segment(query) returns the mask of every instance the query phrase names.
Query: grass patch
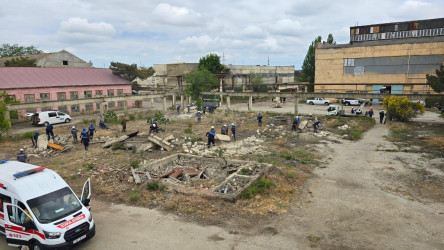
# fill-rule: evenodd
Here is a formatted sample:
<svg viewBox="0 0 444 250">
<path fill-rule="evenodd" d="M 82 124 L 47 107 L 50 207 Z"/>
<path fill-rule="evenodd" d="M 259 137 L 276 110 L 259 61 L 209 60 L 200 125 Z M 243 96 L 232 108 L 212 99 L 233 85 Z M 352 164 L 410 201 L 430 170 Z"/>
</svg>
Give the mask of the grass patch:
<svg viewBox="0 0 444 250">
<path fill-rule="evenodd" d="M 270 188 L 276 187 L 276 185 L 272 182 L 274 181 L 269 180 L 264 177 L 261 177 L 254 183 L 250 186 L 245 189 L 243 193 L 242 191 L 241 197 L 248 199 L 255 197 L 258 194 L 263 194 L 267 192 Z"/>
<path fill-rule="evenodd" d="M 242 175 L 250 175 L 250 170 L 246 168 L 242 168 L 239 173 Z"/>
<path fill-rule="evenodd" d="M 320 241 L 320 237 L 311 235 L 307 236 L 307 239 L 311 242 L 316 243 Z"/>
<path fill-rule="evenodd" d="M 185 128 L 184 131 L 185 134 L 192 134 L 192 129 L 190 128 Z"/>
<path fill-rule="evenodd" d="M 112 150 L 127 149 L 122 142 L 119 142 L 114 144 L 113 143 Z"/>
<path fill-rule="evenodd" d="M 278 233 L 278 232 L 276 228 L 269 226 L 270 227 L 266 227 L 265 230 L 273 235 L 279 234 Z"/>
<path fill-rule="evenodd" d="M 74 180 L 79 176 L 77 175 L 72 175 L 68 177 L 70 178 L 68 179 L 72 180 Z"/>
<path fill-rule="evenodd" d="M 140 161 L 136 160 L 132 160 L 130 163 L 130 166 L 134 168 L 135 169 L 139 167 L 140 167 Z"/>
<path fill-rule="evenodd" d="M 128 195 L 128 199 L 133 202 L 137 201 L 140 197 L 140 191 L 138 190 L 131 190 Z"/>
<path fill-rule="evenodd" d="M 35 133 L 34 131 L 31 131 L 27 132 L 23 134 L 22 134 L 17 138 L 20 140 L 29 139 L 33 137 Z"/>
<path fill-rule="evenodd" d="M 91 170 L 96 166 L 92 163 L 86 163 L 88 164 L 83 164 L 83 165 L 87 170 Z"/>
<path fill-rule="evenodd" d="M 360 140 L 363 136 L 364 131 L 362 131 L 354 129 L 348 129 L 350 130 L 345 130 L 340 132 L 339 134 L 342 136 L 347 136 L 343 138 L 350 140 L 355 141 L 356 141 Z"/>
<path fill-rule="evenodd" d="M 136 120 L 136 116 L 133 114 L 129 114 L 128 118 L 129 118 L 130 121 L 132 121 Z"/>
<path fill-rule="evenodd" d="M 146 188 L 147 190 L 154 191 L 164 191 L 166 188 L 166 186 L 161 184 L 157 181 L 155 181 L 147 183 Z"/>
<path fill-rule="evenodd" d="M 90 124 L 94 124 L 95 126 L 96 120 L 94 119 L 82 119 L 82 120 L 81 124 L 83 125 L 87 125 L 89 126 Z"/>
</svg>

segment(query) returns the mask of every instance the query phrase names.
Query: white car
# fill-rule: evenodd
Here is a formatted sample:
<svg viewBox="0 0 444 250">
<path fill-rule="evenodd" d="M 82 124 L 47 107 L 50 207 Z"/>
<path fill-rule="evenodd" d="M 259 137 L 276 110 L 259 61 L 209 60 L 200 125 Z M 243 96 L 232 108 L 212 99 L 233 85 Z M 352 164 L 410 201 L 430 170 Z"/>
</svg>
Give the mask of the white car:
<svg viewBox="0 0 444 250">
<path fill-rule="evenodd" d="M 38 113 L 34 113 L 32 117 L 31 118 L 31 123 L 34 125 L 44 125 L 46 126 L 50 124 L 63 123 L 68 123 L 71 121 L 71 117 L 69 115 L 59 111 L 45 111 Z"/>
</svg>

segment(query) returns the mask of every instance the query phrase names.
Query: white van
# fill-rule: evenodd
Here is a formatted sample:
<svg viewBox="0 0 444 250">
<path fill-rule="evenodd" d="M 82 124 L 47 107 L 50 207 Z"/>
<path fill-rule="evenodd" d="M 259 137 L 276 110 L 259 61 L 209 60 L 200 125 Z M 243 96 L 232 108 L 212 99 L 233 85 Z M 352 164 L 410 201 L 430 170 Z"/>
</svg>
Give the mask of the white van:
<svg viewBox="0 0 444 250">
<path fill-rule="evenodd" d="M 43 125 L 47 126 L 49 124 L 64 123 L 68 123 L 71 121 L 71 117 L 69 115 L 59 111 L 54 110 L 56 111 L 47 111 L 36 113 L 31 117 L 31 123 L 34 125 Z"/>
<path fill-rule="evenodd" d="M 47 249 L 63 249 L 70 248 L 93 237 L 95 233 L 95 224 L 89 209 L 91 196 L 90 179 L 85 182 L 80 198 L 77 197 L 65 181 L 54 171 L 22 162 L 3 160 L 0 164 L 0 234 L 4 234 L 9 246 L 29 246 L 32 250 Z"/>
</svg>

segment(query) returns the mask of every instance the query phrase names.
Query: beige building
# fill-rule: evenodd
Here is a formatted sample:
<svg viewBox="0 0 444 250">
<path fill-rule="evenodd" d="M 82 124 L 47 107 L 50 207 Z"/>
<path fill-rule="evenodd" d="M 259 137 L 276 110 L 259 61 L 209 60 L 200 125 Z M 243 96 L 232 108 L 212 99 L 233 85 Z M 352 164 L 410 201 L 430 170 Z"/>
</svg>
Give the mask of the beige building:
<svg viewBox="0 0 444 250">
<path fill-rule="evenodd" d="M 294 66 L 261 66 L 227 65 L 230 69 L 230 73 L 224 76 L 223 81 L 225 88 L 230 88 L 251 84 L 250 73 L 260 74 L 262 77 L 263 84 L 282 83 L 290 83 L 294 82 Z M 199 63 L 171 63 L 169 64 L 154 64 L 153 68 L 155 71 L 154 75 L 144 80 L 137 79 L 136 81 L 143 87 L 158 87 L 162 86 L 166 87 L 175 88 L 181 85 L 185 87 L 185 75 L 190 72 L 197 69 Z"/>
<path fill-rule="evenodd" d="M 438 19 L 359 26 L 350 28 L 350 43 L 337 45 L 324 43 L 317 44 L 315 55 L 315 91 L 342 92 L 350 91 L 379 92 L 383 89 L 395 94 L 433 92 L 426 83 L 426 74 L 435 74 L 435 70 L 444 62 L 444 18 Z"/>
<path fill-rule="evenodd" d="M 88 63 L 84 61 L 78 57 L 65 50 L 60 50 L 62 51 L 57 52 L 23 56 L 9 57 L 4 57 L 0 58 L 0 67 L 4 67 L 5 61 L 13 59 L 20 59 L 20 57 L 24 57 L 28 59 L 35 59 L 37 67 L 48 68 L 93 68 L 92 63 Z"/>
</svg>

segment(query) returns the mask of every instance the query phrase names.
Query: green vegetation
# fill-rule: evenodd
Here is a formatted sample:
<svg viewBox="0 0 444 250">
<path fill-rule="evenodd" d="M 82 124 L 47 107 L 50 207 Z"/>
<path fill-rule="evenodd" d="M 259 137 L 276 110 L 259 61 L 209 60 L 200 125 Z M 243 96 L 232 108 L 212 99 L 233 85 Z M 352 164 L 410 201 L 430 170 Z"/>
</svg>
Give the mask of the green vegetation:
<svg viewBox="0 0 444 250">
<path fill-rule="evenodd" d="M 166 188 L 166 186 L 162 184 L 161 184 L 157 181 L 151 181 L 153 182 L 148 182 L 146 186 L 146 189 L 152 191 L 164 191 Z"/>
<path fill-rule="evenodd" d="M 137 64 L 130 64 L 132 65 L 116 62 L 111 62 L 110 67 L 108 67 L 112 70 L 113 74 L 117 75 L 131 82 L 133 82 L 134 79 L 138 77 L 142 79 L 145 79 L 153 75 L 155 71 L 152 67 L 148 68 L 141 67 L 139 68 L 138 69 Z M 139 89 L 132 89 L 137 91 Z"/>
<path fill-rule="evenodd" d="M 85 163 L 87 164 L 83 164 L 83 168 L 84 167 L 88 170 L 92 170 L 95 166 L 95 164 L 91 163 Z"/>
<path fill-rule="evenodd" d="M 140 197 L 140 191 L 138 190 L 131 190 L 128 195 L 129 196 L 129 200 L 133 202 L 137 201 Z"/>
<path fill-rule="evenodd" d="M 160 111 L 156 113 L 155 112 L 154 117 L 148 116 L 146 120 L 148 124 L 150 124 L 154 122 L 152 121 L 156 121 L 157 124 L 169 124 L 170 122 L 170 120 L 166 118 L 165 117 Z"/>
<path fill-rule="evenodd" d="M 192 129 L 190 128 L 186 128 L 185 130 L 184 128 L 184 133 L 187 134 L 192 134 Z"/>
<path fill-rule="evenodd" d="M 200 96 L 200 92 L 209 91 L 214 88 L 218 87 L 218 81 L 217 79 L 209 70 L 205 69 L 200 69 L 202 70 L 194 71 L 190 72 L 186 74 L 185 78 L 186 80 L 186 84 L 185 91 L 187 95 L 191 96 L 193 100 L 198 100 Z"/>
<path fill-rule="evenodd" d="M 327 127 L 331 128 L 346 139 L 354 141 L 360 140 L 363 136 L 364 133 L 374 126 L 375 120 L 371 118 L 366 116 L 362 117 L 348 117 L 332 116 L 328 116 L 326 122 Z M 349 125 L 350 128 L 346 130 L 340 130 L 337 128 L 346 124 Z"/>
<path fill-rule="evenodd" d="M 96 120 L 94 119 L 82 119 L 82 120 L 81 124 L 85 126 L 89 126 L 91 124 L 96 124 Z"/>
<path fill-rule="evenodd" d="M 240 170 L 240 174 L 243 175 L 250 175 L 251 171 L 250 170 L 246 168 L 243 168 Z"/>
<path fill-rule="evenodd" d="M 136 168 L 140 167 L 140 161 L 136 160 L 132 160 L 130 163 L 130 166 L 136 169 Z"/>
<path fill-rule="evenodd" d="M 199 63 L 198 68 L 199 71 L 204 70 L 206 70 L 212 73 L 212 74 L 227 73 L 231 70 L 220 63 L 220 58 L 217 54 L 211 53 L 199 59 Z"/>
<path fill-rule="evenodd" d="M 3 64 L 7 67 L 36 67 L 36 59 L 29 59 L 26 57 L 20 57 L 19 59 L 13 58 L 10 60 L 6 60 Z"/>
<path fill-rule="evenodd" d="M 113 111 L 108 110 L 104 115 L 104 122 L 106 123 L 110 123 L 115 124 L 119 123 L 118 117 L 117 116 L 115 112 Z"/>
<path fill-rule="evenodd" d="M 265 230 L 269 232 L 273 235 L 279 234 L 278 233 L 278 232 L 276 228 L 269 226 L 270 227 L 266 227 Z"/>
<path fill-rule="evenodd" d="M 7 43 L 5 43 L 0 46 L 0 57 L 4 57 L 21 56 L 31 55 L 38 54 L 42 54 L 43 52 L 42 50 L 38 50 L 37 47 L 33 46 L 34 45 L 28 46 L 20 46 L 16 44 L 11 45 Z"/>
<path fill-rule="evenodd" d="M 194 137 L 192 138 L 187 138 L 186 137 L 185 142 L 190 142 L 194 144 L 194 143 L 199 141 L 203 141 L 204 140 L 200 137 Z"/>
<path fill-rule="evenodd" d="M 128 116 L 130 121 L 132 121 L 136 120 L 136 116 L 133 114 L 131 114 Z"/>
<path fill-rule="evenodd" d="M 20 140 L 29 139 L 33 137 L 35 133 L 34 131 L 31 131 L 27 132 L 23 134 L 20 135 L 18 139 Z"/>
<path fill-rule="evenodd" d="M 433 90 L 439 93 L 444 91 L 444 64 L 441 64 L 439 69 L 436 69 L 436 76 L 427 74 L 426 76 L 427 82 Z"/>
<path fill-rule="evenodd" d="M 6 105 L 9 104 L 19 103 L 20 102 L 16 101 L 5 92 L 7 91 L 4 91 L 0 93 L 0 137 L 3 137 L 5 133 L 7 133 L 11 128 L 9 124 L 9 122 L 12 120 L 6 120 L 4 117 L 6 110 Z M 14 112 L 10 112 L 11 118 Z"/>
<path fill-rule="evenodd" d="M 425 109 L 423 105 L 419 103 L 415 103 L 411 101 L 405 96 L 396 96 L 392 95 L 384 98 L 383 101 L 383 105 L 387 112 L 388 118 L 395 119 L 399 121 L 406 122 L 417 113 L 424 113 Z"/>
<path fill-rule="evenodd" d="M 267 179 L 264 177 L 260 177 L 257 181 L 250 186 L 245 189 L 241 194 L 241 197 L 248 199 L 255 197 L 258 194 L 262 194 L 266 193 L 269 189 L 274 187 L 276 186 L 272 181 Z"/>
</svg>

